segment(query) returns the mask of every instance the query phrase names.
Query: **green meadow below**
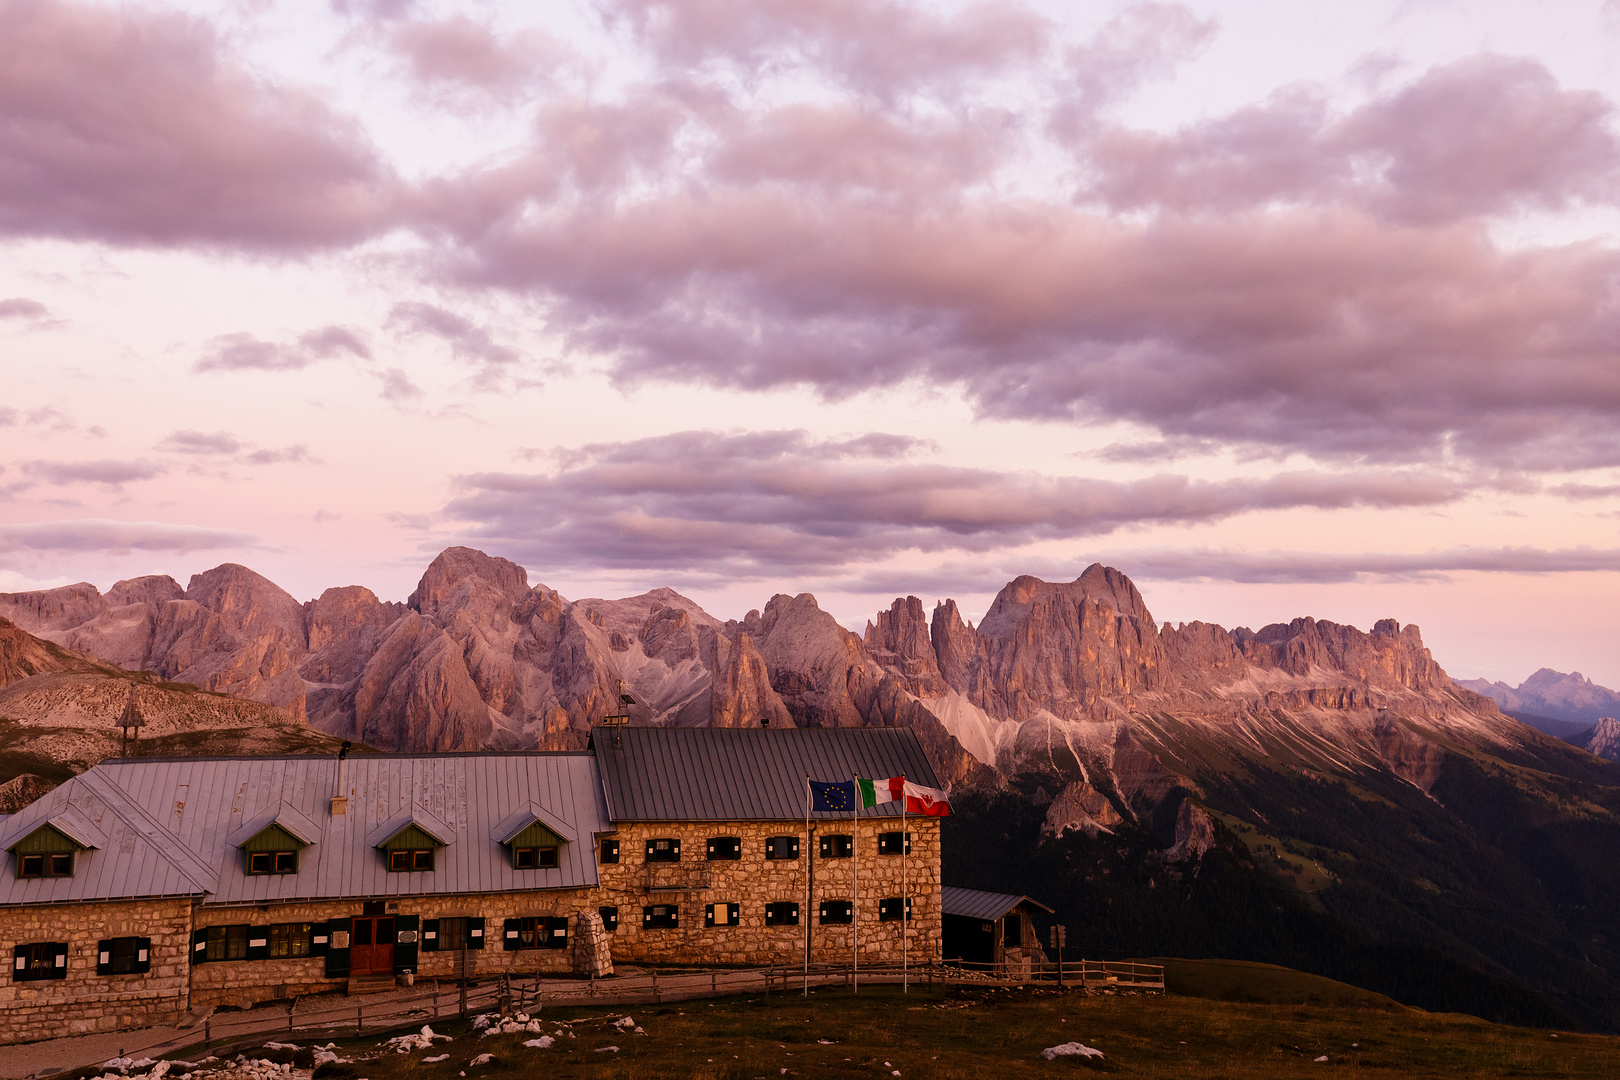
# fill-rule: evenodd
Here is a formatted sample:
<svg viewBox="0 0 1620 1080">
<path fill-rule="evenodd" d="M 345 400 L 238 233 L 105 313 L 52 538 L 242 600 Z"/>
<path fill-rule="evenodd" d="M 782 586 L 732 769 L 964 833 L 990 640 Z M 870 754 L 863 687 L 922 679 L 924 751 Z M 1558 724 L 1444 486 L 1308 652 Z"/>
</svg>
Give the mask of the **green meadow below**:
<svg viewBox="0 0 1620 1080">
<path fill-rule="evenodd" d="M 1391 1077 L 1612 1077 L 1620 1074 L 1620 1038 L 1497 1025 L 1461 1014 L 1428 1014 L 1338 983 L 1267 965 L 1231 965 L 1225 962 L 1169 961 L 1171 984 L 1201 995 L 1087 995 L 1043 989 L 978 989 L 900 993 L 898 987 L 814 990 L 805 996 L 730 998 L 608 1012 L 600 1008 L 556 1009 L 536 1014 L 556 1045 L 541 1050 L 521 1046 L 532 1034 L 478 1038 L 467 1021 L 433 1025 L 455 1041 L 407 1054 L 380 1053 L 381 1036 L 338 1043 L 341 1056 L 379 1055 L 318 1068 L 315 1080 L 503 1080 L 523 1076 L 618 1078 L 698 1077 L 713 1080 L 794 1077 L 914 1077 L 920 1080 L 998 1080 L 1098 1072 L 1126 1077 L 1249 1078 L 1316 1076 L 1368 1071 Z M 1041 1049 L 1073 1041 L 1103 1050 L 1105 1057 L 1041 1059 Z M 647 1033 L 641 1036 L 612 1026 L 627 1014 Z M 1252 1001 L 1225 1001 L 1240 977 Z M 476 1067 L 471 1060 L 486 1052 L 495 1058 Z M 449 1055 L 442 1063 L 423 1063 L 423 1057 Z"/>
</svg>

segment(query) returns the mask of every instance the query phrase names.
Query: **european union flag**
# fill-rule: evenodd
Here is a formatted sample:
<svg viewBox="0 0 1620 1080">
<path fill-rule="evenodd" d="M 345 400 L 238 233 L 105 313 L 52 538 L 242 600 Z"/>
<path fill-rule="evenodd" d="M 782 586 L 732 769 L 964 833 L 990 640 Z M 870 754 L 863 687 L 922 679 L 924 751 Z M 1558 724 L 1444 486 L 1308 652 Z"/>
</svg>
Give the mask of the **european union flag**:
<svg viewBox="0 0 1620 1080">
<path fill-rule="evenodd" d="M 855 810 L 855 786 L 853 781 L 831 783 L 827 782 L 809 781 L 812 798 L 812 809 L 818 812 L 849 812 Z"/>
</svg>

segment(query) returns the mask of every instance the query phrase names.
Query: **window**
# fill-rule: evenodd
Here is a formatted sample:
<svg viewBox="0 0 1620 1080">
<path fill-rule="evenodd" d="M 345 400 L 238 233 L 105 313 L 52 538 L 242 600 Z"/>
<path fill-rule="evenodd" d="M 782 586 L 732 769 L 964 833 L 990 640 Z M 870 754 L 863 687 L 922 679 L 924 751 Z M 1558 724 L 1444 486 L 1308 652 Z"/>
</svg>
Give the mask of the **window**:
<svg viewBox="0 0 1620 1080">
<path fill-rule="evenodd" d="M 706 905 L 705 914 L 705 927 L 724 927 L 740 925 L 740 905 L 733 903 L 717 903 Z"/>
<path fill-rule="evenodd" d="M 880 855 L 909 854 L 911 849 L 911 833 L 885 832 L 878 835 L 878 851 Z"/>
<path fill-rule="evenodd" d="M 901 897 L 880 899 L 879 904 L 879 922 L 899 921 L 901 917 Z M 910 899 L 904 900 L 905 917 L 906 921 L 910 921 L 912 917 L 912 903 Z"/>
<path fill-rule="evenodd" d="M 292 874 L 297 872 L 298 853 L 295 849 L 287 851 L 251 851 L 247 853 L 247 873 L 251 875 Z"/>
<path fill-rule="evenodd" d="M 603 864 L 617 864 L 620 860 L 620 840 L 603 838 L 599 844 L 599 861 Z"/>
<path fill-rule="evenodd" d="M 721 861 L 740 860 L 742 853 L 742 843 L 739 837 L 715 837 L 709 839 L 707 845 L 707 859 L 711 861 Z"/>
<path fill-rule="evenodd" d="M 825 858 L 847 858 L 853 856 L 853 836 L 845 834 L 831 834 L 820 836 L 820 857 Z"/>
<path fill-rule="evenodd" d="M 795 836 L 776 836 L 767 838 L 766 845 L 766 859 L 771 860 L 790 860 L 799 858 L 799 838 Z"/>
<path fill-rule="evenodd" d="M 232 925 L 230 926 L 211 926 L 206 929 L 206 946 L 204 958 L 209 961 L 238 960 L 246 959 L 251 926 L 245 925 Z"/>
<path fill-rule="evenodd" d="M 150 939 L 137 937 L 125 937 L 99 941 L 97 975 L 107 975 L 143 974 L 149 972 Z"/>
<path fill-rule="evenodd" d="M 58 878 L 71 877 L 73 873 L 73 857 L 71 852 L 49 852 L 45 853 L 19 853 L 17 857 L 17 877 L 22 878 Z"/>
<path fill-rule="evenodd" d="M 438 949 L 443 950 L 459 950 L 470 946 L 469 926 L 470 920 L 464 917 L 438 919 L 439 926 Z"/>
<path fill-rule="evenodd" d="M 823 924 L 849 924 L 853 922 L 853 905 L 851 901 L 827 901 L 820 903 L 819 922 Z"/>
<path fill-rule="evenodd" d="M 567 944 L 567 919 L 560 917 L 524 917 L 507 920 L 505 934 L 508 949 L 565 948 Z"/>
<path fill-rule="evenodd" d="M 313 923 L 297 923 L 275 924 L 269 927 L 268 946 L 270 958 L 285 958 L 306 957 L 310 955 L 313 932 Z"/>
<path fill-rule="evenodd" d="M 646 851 L 646 862 L 677 862 L 680 858 L 680 840 L 672 838 L 655 838 L 647 840 Z"/>
<path fill-rule="evenodd" d="M 513 848 L 513 866 L 517 869 L 554 868 L 558 867 L 558 848 L 554 846 Z"/>
<path fill-rule="evenodd" d="M 601 906 L 598 911 L 605 930 L 609 932 L 615 932 L 618 926 L 618 906 Z"/>
<path fill-rule="evenodd" d="M 432 871 L 434 867 L 434 848 L 423 849 L 394 849 L 389 851 L 388 868 L 390 872 L 409 872 Z"/>
<path fill-rule="evenodd" d="M 795 926 L 799 924 L 799 905 L 794 902 L 781 901 L 766 904 L 765 922 L 767 926 Z"/>
<path fill-rule="evenodd" d="M 643 907 L 643 927 L 648 929 L 665 928 L 677 928 L 679 924 L 679 909 L 677 905 L 652 905 Z"/>
<path fill-rule="evenodd" d="M 66 943 L 43 942 L 14 946 L 14 962 L 13 981 L 28 981 L 65 978 L 68 947 Z"/>
</svg>

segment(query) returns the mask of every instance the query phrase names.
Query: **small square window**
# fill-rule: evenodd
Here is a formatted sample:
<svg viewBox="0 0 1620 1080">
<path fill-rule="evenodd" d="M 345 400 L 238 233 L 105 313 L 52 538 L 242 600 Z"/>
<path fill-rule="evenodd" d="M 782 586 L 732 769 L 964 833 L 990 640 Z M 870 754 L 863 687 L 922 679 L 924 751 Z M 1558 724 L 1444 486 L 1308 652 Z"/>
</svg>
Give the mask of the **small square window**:
<svg viewBox="0 0 1620 1080">
<path fill-rule="evenodd" d="M 736 926 L 740 924 L 740 905 L 735 903 L 714 903 L 706 906 L 705 917 L 705 927 L 725 927 Z"/>
<path fill-rule="evenodd" d="M 616 839 L 602 838 L 599 843 L 599 859 L 601 864 L 617 864 L 620 860 L 620 841 Z"/>
<path fill-rule="evenodd" d="M 742 849 L 741 839 L 737 837 L 715 837 L 709 839 L 707 845 L 707 859 L 711 861 L 732 861 L 741 859 Z"/>
<path fill-rule="evenodd" d="M 417 849 L 412 851 L 412 871 L 431 871 L 434 867 L 434 850 L 430 849 Z"/>
<path fill-rule="evenodd" d="M 679 922 L 679 909 L 677 905 L 650 905 L 643 908 L 643 927 L 648 929 L 661 928 L 678 928 Z"/>
<path fill-rule="evenodd" d="M 146 970 L 149 951 L 149 940 L 136 937 L 123 937 L 101 942 L 98 969 L 98 973 L 115 975 L 140 973 Z"/>
<path fill-rule="evenodd" d="M 206 944 L 205 959 L 209 961 L 232 960 L 246 959 L 250 927 L 247 925 L 209 926 L 206 931 Z"/>
<path fill-rule="evenodd" d="M 853 904 L 849 901 L 827 901 L 820 904 L 819 921 L 823 924 L 849 924 L 853 922 Z"/>
<path fill-rule="evenodd" d="M 532 869 L 538 867 L 539 847 L 518 847 L 513 849 L 513 866 L 517 869 Z"/>
<path fill-rule="evenodd" d="M 879 904 L 879 922 L 899 921 L 901 917 L 901 897 L 880 899 Z M 904 904 L 906 921 L 910 921 L 912 917 L 912 903 L 910 899 L 905 899 Z"/>
<path fill-rule="evenodd" d="M 47 877 L 72 877 L 72 853 L 53 853 L 48 856 Z"/>
<path fill-rule="evenodd" d="M 880 855 L 886 855 L 909 854 L 911 849 L 911 833 L 885 832 L 878 835 L 878 851 Z"/>
<path fill-rule="evenodd" d="M 45 853 L 19 854 L 17 858 L 17 877 L 22 878 L 58 878 L 71 877 L 73 872 L 73 858 L 71 853 Z"/>
<path fill-rule="evenodd" d="M 766 839 L 766 856 L 767 860 L 791 860 L 799 858 L 799 838 L 794 836 L 776 836 Z"/>
<path fill-rule="evenodd" d="M 13 981 L 28 981 L 57 978 L 65 975 L 65 964 L 67 945 L 45 942 L 15 946 Z"/>
<path fill-rule="evenodd" d="M 646 862 L 678 862 L 680 858 L 680 840 L 673 838 L 654 838 L 648 840 L 646 850 Z"/>
<path fill-rule="evenodd" d="M 274 872 L 278 874 L 291 874 L 297 872 L 297 851 L 279 851 L 275 853 L 275 865 Z"/>
<path fill-rule="evenodd" d="M 424 849 L 394 849 L 389 852 L 388 868 L 390 872 L 407 872 L 430 871 L 434 870 L 434 848 Z"/>
<path fill-rule="evenodd" d="M 853 836 L 846 834 L 823 835 L 820 839 L 820 857 L 825 858 L 850 858 L 853 854 Z"/>
<path fill-rule="evenodd" d="M 273 924 L 269 929 L 268 948 L 270 958 L 309 957 L 314 924 L 308 923 Z"/>
<path fill-rule="evenodd" d="M 609 932 L 617 931 L 618 923 L 618 906 L 601 906 L 599 910 L 599 915 L 602 921 L 604 929 Z"/>
<path fill-rule="evenodd" d="M 799 906 L 796 902 L 783 901 L 767 903 L 765 921 L 767 926 L 795 926 L 799 924 Z"/>
</svg>

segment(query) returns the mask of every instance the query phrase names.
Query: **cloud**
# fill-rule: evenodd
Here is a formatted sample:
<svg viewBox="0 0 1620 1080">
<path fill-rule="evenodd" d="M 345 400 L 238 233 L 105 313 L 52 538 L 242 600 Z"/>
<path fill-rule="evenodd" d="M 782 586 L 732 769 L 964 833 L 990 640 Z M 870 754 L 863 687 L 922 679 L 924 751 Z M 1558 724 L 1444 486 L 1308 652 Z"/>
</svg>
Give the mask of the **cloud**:
<svg viewBox="0 0 1620 1080">
<path fill-rule="evenodd" d="M 129 522 L 104 519 L 80 519 L 20 524 L 0 524 L 0 551 L 10 552 L 126 554 L 135 551 L 185 552 L 210 549 L 255 547 L 260 541 L 251 533 L 198 526 L 155 522 Z"/>
<path fill-rule="evenodd" d="M 48 316 L 48 310 L 44 304 L 28 298 L 16 297 L 17 298 L 0 299 L 0 319 L 40 319 Z"/>
<path fill-rule="evenodd" d="M 113 459 L 81 461 L 31 460 L 19 464 L 25 474 L 39 480 L 58 485 L 82 483 L 94 483 L 116 488 L 128 482 L 151 479 L 163 474 L 166 470 L 163 466 L 140 459 L 125 461 Z"/>
<path fill-rule="evenodd" d="M 187 454 L 206 455 L 231 455 L 241 449 L 242 444 L 236 437 L 227 432 L 219 431 L 211 433 L 183 430 L 172 433 L 158 444 L 157 449 Z"/>
<path fill-rule="evenodd" d="M 350 244 L 376 234 L 394 220 L 397 183 L 354 120 L 335 113 L 313 93 L 270 84 L 246 70 L 209 24 L 197 18 L 142 8 L 0 0 L 0 182 L 0 235 L 81 239 L 133 245 L 222 247 L 274 253 Z"/>
<path fill-rule="evenodd" d="M 332 325 L 304 333 L 291 345 L 267 341 L 245 331 L 217 336 L 206 343 L 204 354 L 193 365 L 193 370 L 200 373 L 215 371 L 285 371 L 300 370 L 318 361 L 346 356 L 356 360 L 369 361 L 372 356 L 371 350 L 357 331 L 343 326 Z"/>
<path fill-rule="evenodd" d="M 300 444 L 277 449 L 261 449 L 246 454 L 243 459 L 247 464 L 260 465 L 287 463 L 312 463 L 316 461 L 309 453 L 307 446 Z"/>
<path fill-rule="evenodd" d="M 450 93 L 449 102 L 465 101 L 469 91 L 496 101 L 508 101 L 544 82 L 545 70 L 564 61 L 566 54 L 552 38 L 536 31 L 521 31 L 502 36 L 489 27 L 462 14 L 442 19 L 422 21 L 394 21 L 385 33 L 386 46 L 404 61 L 408 75 L 419 85 L 437 93 Z"/>
<path fill-rule="evenodd" d="M 1361 581 L 1410 581 L 1445 580 L 1455 573 L 1472 572 L 1531 574 L 1620 571 L 1620 549 L 1505 547 L 1462 547 L 1426 553 L 1331 553 L 1296 551 L 1242 552 L 1202 549 L 1119 552 L 1104 558 L 1137 580 L 1224 581 L 1248 584 L 1300 583 L 1331 584 Z"/>
<path fill-rule="evenodd" d="M 541 474 L 485 473 L 462 476 L 443 517 L 464 523 L 463 540 L 489 546 L 534 565 L 630 570 L 692 570 L 745 579 L 783 572 L 818 573 L 907 551 L 983 553 L 1040 540 L 1098 536 L 1136 525 L 1201 523 L 1266 509 L 1436 506 L 1462 498 L 1467 486 L 1446 478 L 1409 472 L 1285 473 L 1268 478 L 1209 482 L 1168 474 L 1130 482 L 1052 476 L 937 465 L 916 456 L 927 444 L 899 436 L 874 434 L 855 440 L 817 441 L 801 430 L 721 434 L 693 431 L 633 441 L 593 445 L 555 455 L 555 469 Z"/>
<path fill-rule="evenodd" d="M 401 302 L 392 308 L 387 323 L 397 331 L 406 334 L 423 334 L 441 339 L 451 346 L 452 356 L 476 368 L 475 384 L 482 389 L 496 389 L 504 375 L 528 361 L 527 355 L 519 350 L 496 342 L 488 330 L 449 310 L 421 302 Z M 385 396 L 393 386 L 385 382 Z"/>
</svg>

